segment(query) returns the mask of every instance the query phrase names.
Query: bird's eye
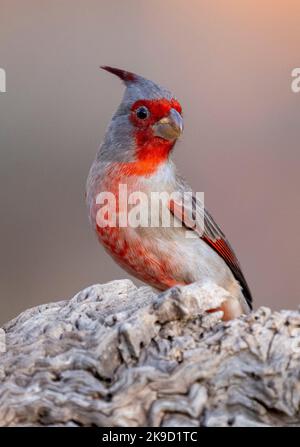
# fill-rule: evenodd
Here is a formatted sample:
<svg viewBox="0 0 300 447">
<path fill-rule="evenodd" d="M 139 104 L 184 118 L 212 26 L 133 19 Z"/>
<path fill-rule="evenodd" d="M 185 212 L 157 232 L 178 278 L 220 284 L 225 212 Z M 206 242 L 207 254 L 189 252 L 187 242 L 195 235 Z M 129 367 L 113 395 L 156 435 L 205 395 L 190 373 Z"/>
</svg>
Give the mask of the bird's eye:
<svg viewBox="0 0 300 447">
<path fill-rule="evenodd" d="M 150 113 L 149 114 L 149 110 L 144 106 L 139 107 L 136 111 L 136 115 L 139 119 L 144 120 L 148 118 Z"/>
</svg>

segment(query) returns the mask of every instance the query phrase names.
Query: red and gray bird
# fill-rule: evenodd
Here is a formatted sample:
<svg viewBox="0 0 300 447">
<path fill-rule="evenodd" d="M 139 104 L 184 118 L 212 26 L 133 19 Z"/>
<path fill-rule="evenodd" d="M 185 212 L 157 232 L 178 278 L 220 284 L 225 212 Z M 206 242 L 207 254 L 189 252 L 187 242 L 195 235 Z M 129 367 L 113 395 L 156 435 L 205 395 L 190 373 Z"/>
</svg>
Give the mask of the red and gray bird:
<svg viewBox="0 0 300 447">
<path fill-rule="evenodd" d="M 228 292 L 226 300 L 221 309 L 224 313 L 223 318 L 230 319 L 249 312 L 252 307 L 252 297 L 238 260 L 224 234 L 208 212 L 203 206 L 197 207 L 198 196 L 194 193 L 188 205 L 184 200 L 179 203 L 172 199 L 163 203 L 165 210 L 158 209 L 157 213 L 168 212 L 179 225 L 159 226 L 102 225 L 99 221 L 99 203 L 97 198 L 101 192 L 109 192 L 117 196 L 115 211 L 117 215 L 127 209 L 118 193 L 120 184 L 126 185 L 128 196 L 131 192 L 140 191 L 152 198 L 152 192 L 163 192 L 181 194 L 192 191 L 190 186 L 180 175 L 170 157 L 176 142 L 183 130 L 182 108 L 179 102 L 169 90 L 143 77 L 127 71 L 104 65 L 103 69 L 119 77 L 124 83 L 126 87 L 122 101 L 111 120 L 102 143 L 90 170 L 87 182 L 87 201 L 90 220 L 99 240 L 109 254 L 129 273 L 155 288 L 161 290 L 176 286 L 186 285 L 197 281 L 201 284 L 211 283 L 220 286 Z M 199 227 L 187 217 L 191 215 L 195 218 L 199 217 Z M 191 232 L 193 237 L 187 237 L 187 232 Z M 204 212 L 197 212 L 198 208 Z"/>
</svg>

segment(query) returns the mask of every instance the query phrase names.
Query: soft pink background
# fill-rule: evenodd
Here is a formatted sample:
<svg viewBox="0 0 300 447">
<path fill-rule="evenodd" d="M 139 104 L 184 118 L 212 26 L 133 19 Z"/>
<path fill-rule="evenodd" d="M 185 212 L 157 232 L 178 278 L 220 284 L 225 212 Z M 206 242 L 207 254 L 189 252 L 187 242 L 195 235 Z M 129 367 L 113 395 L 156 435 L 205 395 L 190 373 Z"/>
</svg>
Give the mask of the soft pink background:
<svg viewBox="0 0 300 447">
<path fill-rule="evenodd" d="M 300 65 L 300 6 L 298 1 L 209 0 L 184 2 L 179 0 L 124 1 L 76 0 L 1 0 L 0 29 L 0 65 L 7 71 L 7 93 L 0 95 L 0 144 L 1 150 L 0 181 L 1 211 L 0 322 L 5 321 L 27 307 L 70 296 L 87 285 L 127 276 L 105 253 L 97 243 L 89 227 L 84 200 L 85 179 L 107 124 L 121 98 L 123 87 L 119 81 L 98 69 L 99 64 L 114 65 L 134 71 L 167 86 L 174 91 L 184 107 L 185 121 L 184 137 L 176 149 L 175 160 L 196 191 L 205 191 L 206 204 L 229 238 L 237 253 L 255 298 L 255 306 L 266 305 L 275 308 L 295 308 L 299 302 L 299 228 L 300 96 L 291 92 L 291 70 Z"/>
</svg>

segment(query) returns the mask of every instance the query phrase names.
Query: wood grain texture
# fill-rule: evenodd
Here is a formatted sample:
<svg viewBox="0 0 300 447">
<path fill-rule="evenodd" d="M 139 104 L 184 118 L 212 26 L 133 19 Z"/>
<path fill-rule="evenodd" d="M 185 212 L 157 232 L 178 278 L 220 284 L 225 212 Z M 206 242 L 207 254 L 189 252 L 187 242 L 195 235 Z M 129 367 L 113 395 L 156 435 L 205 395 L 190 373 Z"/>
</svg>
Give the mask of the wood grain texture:
<svg viewBox="0 0 300 447">
<path fill-rule="evenodd" d="M 300 425 L 300 311 L 271 312 L 269 308 L 261 308 L 248 316 L 226 323 L 220 321 L 221 313 L 209 314 L 206 310 L 218 307 L 228 293 L 214 285 L 200 286 L 196 283 L 182 288 L 174 288 L 158 295 L 147 287 L 136 288 L 128 279 L 88 287 L 70 300 L 43 305 L 27 310 L 3 327 L 6 334 L 6 352 L 0 355 L 0 426 L 7 426 L 190 426 L 263 426 Z"/>
</svg>

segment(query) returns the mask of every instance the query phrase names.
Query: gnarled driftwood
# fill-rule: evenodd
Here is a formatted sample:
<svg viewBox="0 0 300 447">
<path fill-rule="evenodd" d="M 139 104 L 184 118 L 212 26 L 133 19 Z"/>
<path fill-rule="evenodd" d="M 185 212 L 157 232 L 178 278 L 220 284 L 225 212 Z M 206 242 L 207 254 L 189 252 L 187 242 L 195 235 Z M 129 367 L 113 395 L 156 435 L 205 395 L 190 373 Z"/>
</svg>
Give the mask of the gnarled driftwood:
<svg viewBox="0 0 300 447">
<path fill-rule="evenodd" d="M 220 319 L 221 313 L 206 313 L 208 309 L 218 307 L 226 295 L 224 290 L 214 285 L 200 286 L 195 283 L 189 286 L 171 289 L 159 295 L 147 287 L 136 288 L 128 279 L 87 288 L 70 300 L 43 305 L 27 310 L 3 327 L 6 335 L 6 352 L 0 355 L 0 426 L 75 426 L 79 425 L 118 426 L 210 426 L 300 425 L 300 311 L 271 312 L 268 308 L 262 308 L 246 317 L 224 323 Z"/>
</svg>

